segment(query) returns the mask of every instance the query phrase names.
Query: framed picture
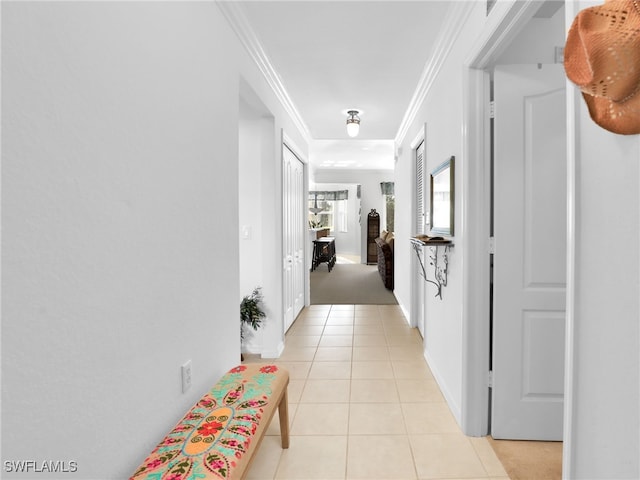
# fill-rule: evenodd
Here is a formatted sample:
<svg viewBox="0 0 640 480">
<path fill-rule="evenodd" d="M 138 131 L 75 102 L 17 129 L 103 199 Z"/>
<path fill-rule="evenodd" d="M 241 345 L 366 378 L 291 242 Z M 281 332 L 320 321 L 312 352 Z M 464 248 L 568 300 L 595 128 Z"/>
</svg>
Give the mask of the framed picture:
<svg viewBox="0 0 640 480">
<path fill-rule="evenodd" d="M 430 226 L 431 234 L 450 236 L 454 236 L 454 208 L 455 190 L 454 186 L 455 182 L 455 157 L 453 156 L 444 162 L 431 172 L 430 177 Z"/>
</svg>

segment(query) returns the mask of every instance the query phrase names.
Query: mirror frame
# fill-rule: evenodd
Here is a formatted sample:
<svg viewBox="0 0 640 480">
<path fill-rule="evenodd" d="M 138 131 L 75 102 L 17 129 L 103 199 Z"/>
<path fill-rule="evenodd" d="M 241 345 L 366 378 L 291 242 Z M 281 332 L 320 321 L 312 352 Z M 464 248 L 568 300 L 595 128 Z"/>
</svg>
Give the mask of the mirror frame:
<svg viewBox="0 0 640 480">
<path fill-rule="evenodd" d="M 430 173 L 430 230 L 431 234 L 450 236 L 454 236 L 455 188 L 455 157 L 451 156 L 450 158 L 441 164 Z M 434 198 L 434 184 L 437 183 L 449 184 L 449 200 Z M 434 214 L 436 208 L 440 211 L 444 211 L 444 214 L 439 214 L 437 220 Z M 438 220 L 444 217 L 449 219 L 448 225 L 443 222 Z"/>
</svg>

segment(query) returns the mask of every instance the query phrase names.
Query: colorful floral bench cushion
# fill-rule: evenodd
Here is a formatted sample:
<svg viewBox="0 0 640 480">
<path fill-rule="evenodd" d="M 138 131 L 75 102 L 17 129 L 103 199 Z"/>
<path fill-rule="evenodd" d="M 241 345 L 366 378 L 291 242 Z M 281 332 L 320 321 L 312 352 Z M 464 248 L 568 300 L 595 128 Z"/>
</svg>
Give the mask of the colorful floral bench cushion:
<svg viewBox="0 0 640 480">
<path fill-rule="evenodd" d="M 171 432 L 164 438 L 130 478 L 137 480 L 240 479 L 248 466 L 277 407 L 279 408 L 282 448 L 288 448 L 288 433 L 287 388 L 289 377 L 288 372 L 277 365 L 253 364 L 243 364 L 232 369 L 208 392 L 198 401 Z"/>
</svg>

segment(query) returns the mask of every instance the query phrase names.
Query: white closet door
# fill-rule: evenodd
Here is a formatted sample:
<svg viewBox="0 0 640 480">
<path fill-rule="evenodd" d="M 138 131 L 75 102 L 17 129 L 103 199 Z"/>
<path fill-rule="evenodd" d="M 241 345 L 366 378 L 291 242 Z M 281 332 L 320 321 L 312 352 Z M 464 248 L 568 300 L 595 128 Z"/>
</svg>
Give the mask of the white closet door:
<svg viewBox="0 0 640 480">
<path fill-rule="evenodd" d="M 305 215 L 306 207 L 306 200 L 304 194 L 304 165 L 285 144 L 283 150 L 283 276 L 284 326 L 286 332 L 304 306 L 304 276 L 305 272 L 304 257 L 304 243 L 307 231 Z"/>
</svg>

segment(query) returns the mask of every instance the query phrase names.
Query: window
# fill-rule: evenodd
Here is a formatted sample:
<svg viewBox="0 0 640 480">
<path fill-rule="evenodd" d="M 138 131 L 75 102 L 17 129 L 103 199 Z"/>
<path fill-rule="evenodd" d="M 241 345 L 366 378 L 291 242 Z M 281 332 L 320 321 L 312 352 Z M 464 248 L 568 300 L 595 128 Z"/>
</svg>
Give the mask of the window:
<svg viewBox="0 0 640 480">
<path fill-rule="evenodd" d="M 347 232 L 348 218 L 348 190 L 340 191 L 309 191 L 309 224 L 310 228 L 328 228 L 332 231 Z"/>
<path fill-rule="evenodd" d="M 343 233 L 347 232 L 347 200 L 334 200 L 334 228 L 332 229 Z"/>
<path fill-rule="evenodd" d="M 385 202 L 384 219 L 383 217 L 384 225 L 384 229 L 389 232 L 394 232 L 394 213 L 395 205 L 394 186 L 394 182 L 381 182 L 381 190 L 383 197 L 384 195 Z"/>
</svg>

